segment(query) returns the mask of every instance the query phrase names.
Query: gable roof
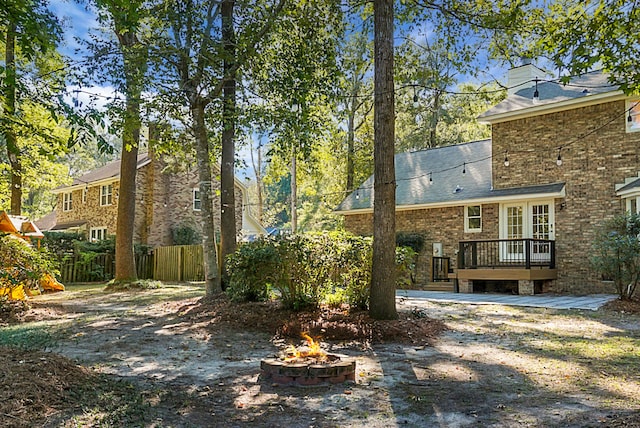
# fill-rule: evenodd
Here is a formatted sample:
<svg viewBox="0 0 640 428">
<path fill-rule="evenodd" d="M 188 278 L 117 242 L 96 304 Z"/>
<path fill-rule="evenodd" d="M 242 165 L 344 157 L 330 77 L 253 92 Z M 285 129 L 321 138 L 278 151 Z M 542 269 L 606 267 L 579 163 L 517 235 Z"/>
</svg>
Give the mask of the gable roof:
<svg viewBox="0 0 640 428">
<path fill-rule="evenodd" d="M 543 114 L 555 109 L 562 108 L 573 105 L 591 104 L 597 102 L 602 102 L 603 98 L 624 98 L 623 92 L 608 82 L 608 75 L 601 70 L 586 73 L 580 76 L 572 77 L 570 83 L 564 84 L 556 80 L 546 81 L 540 80 L 537 85 L 539 95 L 538 100 L 534 101 L 535 86 L 523 88 L 510 95 L 500 103 L 478 116 L 479 121 L 485 123 L 492 123 L 514 118 L 525 115 Z"/>
<path fill-rule="evenodd" d="M 395 155 L 396 187 L 396 206 L 404 206 L 455 202 L 471 198 L 478 198 L 487 194 L 491 188 L 491 139 L 474 142 L 399 154 Z M 373 205 L 373 194 L 374 176 L 372 175 L 355 191 L 346 197 L 335 211 L 346 211 L 371 209 Z"/>
<path fill-rule="evenodd" d="M 44 237 L 43 233 L 40 230 L 33 222 L 22 216 L 15 216 L 7 214 L 5 211 L 0 211 L 0 231 L 5 232 L 24 237 L 40 238 Z"/>
<path fill-rule="evenodd" d="M 68 191 L 85 186 L 89 184 L 109 181 L 118 179 L 120 175 L 121 158 L 117 160 L 108 163 L 101 167 L 91 171 L 73 180 L 72 184 L 68 186 L 61 186 L 53 190 L 53 193 L 59 193 L 63 191 Z M 137 170 L 151 162 L 151 158 L 148 153 L 143 153 L 137 155 Z"/>
<path fill-rule="evenodd" d="M 475 142 L 399 154 L 395 155 L 396 183 L 396 210 L 402 210 L 448 206 L 459 206 L 471 203 L 477 204 L 513 200 L 539 198 L 551 198 L 564 196 L 564 183 L 556 183 L 497 189 L 492 189 L 492 153 L 491 140 L 483 140 Z M 373 209 L 373 194 L 374 176 L 372 175 L 357 189 L 346 197 L 335 210 L 341 214 L 369 212 Z"/>
</svg>

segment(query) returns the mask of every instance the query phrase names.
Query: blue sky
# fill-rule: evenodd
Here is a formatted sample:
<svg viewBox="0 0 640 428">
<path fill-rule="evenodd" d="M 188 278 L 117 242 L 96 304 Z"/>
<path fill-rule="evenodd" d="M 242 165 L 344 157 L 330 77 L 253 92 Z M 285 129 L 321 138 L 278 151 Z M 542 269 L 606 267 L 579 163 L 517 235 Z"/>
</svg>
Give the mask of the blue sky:
<svg viewBox="0 0 640 428">
<path fill-rule="evenodd" d="M 78 37 L 82 38 L 86 36 L 90 28 L 97 28 L 96 14 L 86 9 L 86 6 L 79 4 L 72 0 L 50 0 L 51 9 L 61 20 L 65 28 L 64 44 L 60 48 L 61 52 L 66 55 L 71 57 L 75 57 L 75 50 L 81 48 L 76 39 Z"/>
</svg>

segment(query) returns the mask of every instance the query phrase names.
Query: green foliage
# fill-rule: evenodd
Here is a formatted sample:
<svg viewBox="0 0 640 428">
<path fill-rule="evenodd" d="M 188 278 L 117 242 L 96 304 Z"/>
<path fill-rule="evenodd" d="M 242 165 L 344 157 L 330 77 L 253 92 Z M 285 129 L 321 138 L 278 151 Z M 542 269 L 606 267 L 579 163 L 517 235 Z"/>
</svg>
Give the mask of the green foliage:
<svg viewBox="0 0 640 428">
<path fill-rule="evenodd" d="M 224 266 L 229 274 L 229 285 L 225 292 L 235 301 L 262 301 L 267 299 L 269 287 L 279 279 L 279 254 L 272 238 L 265 238 L 240 245 L 234 254 L 230 255 Z"/>
<path fill-rule="evenodd" d="M 86 240 L 86 236 L 84 234 L 76 232 L 52 232 L 46 231 L 42 233 L 46 236 L 42 241 L 42 246 L 48 249 L 51 253 L 55 254 L 59 257 L 73 252 L 77 246 L 77 242 Z"/>
<path fill-rule="evenodd" d="M 55 338 L 44 325 L 36 325 L 29 323 L 0 328 L 0 346 L 5 346 L 22 349 L 33 350 L 43 350 L 55 344 Z"/>
<path fill-rule="evenodd" d="M 640 19 L 640 9 L 634 3 L 623 0 L 597 0 L 578 2 L 565 0 L 554 2 L 545 12 L 544 18 L 536 21 L 536 33 L 540 35 L 536 40 L 536 47 L 547 56 L 562 70 L 568 70 L 567 76 L 581 74 L 596 67 L 602 68 L 608 72 L 612 83 L 618 84 L 625 93 L 637 93 L 640 88 L 640 72 L 637 66 L 637 60 L 640 56 L 640 48 L 637 35 L 637 23 Z"/>
<path fill-rule="evenodd" d="M 627 214 L 617 216 L 606 222 L 598 232 L 593 245 L 595 253 L 591 260 L 593 267 L 605 278 L 613 281 L 620 299 L 627 300 L 632 298 L 640 280 L 640 224 L 640 216 L 636 214 Z"/>
<path fill-rule="evenodd" d="M 181 224 L 171 230 L 174 245 L 194 245 L 202 243 L 202 237 L 200 233 L 191 226 L 186 224 Z"/>
<path fill-rule="evenodd" d="M 263 238 L 241 245 L 235 253 L 229 257 L 226 265 L 229 273 L 229 286 L 226 291 L 233 300 L 264 300 L 268 298 L 270 289 L 276 290 L 280 297 L 284 306 L 296 310 L 309 306 L 316 306 L 322 302 L 335 306 L 346 303 L 353 307 L 367 309 L 369 300 L 372 258 L 372 238 L 359 237 L 335 232 L 336 233 L 312 234 Z M 414 266 L 415 254 L 410 247 L 398 248 L 396 257 L 399 275 L 399 284 L 405 284 L 411 281 Z"/>
<path fill-rule="evenodd" d="M 88 253 L 115 254 L 115 236 L 111 236 L 106 239 L 97 241 L 92 241 L 84 240 L 76 241 L 76 252 L 83 253 Z"/>
<path fill-rule="evenodd" d="M 425 238 L 423 234 L 402 232 L 396 233 L 396 246 L 401 247 L 410 247 L 415 253 L 419 253 L 423 250 L 424 246 Z"/>
<path fill-rule="evenodd" d="M 396 249 L 396 284 L 398 288 L 412 288 L 415 284 L 415 265 L 417 253 L 414 249 L 408 246 L 398 246 Z"/>
<path fill-rule="evenodd" d="M 12 289 L 22 284 L 27 289 L 35 290 L 39 288 L 39 280 L 46 274 L 51 274 L 55 273 L 52 259 L 49 254 L 44 251 L 40 251 L 28 244 L 23 240 L 12 235 L 4 234 L 0 234 L 0 288 L 7 288 Z"/>
</svg>

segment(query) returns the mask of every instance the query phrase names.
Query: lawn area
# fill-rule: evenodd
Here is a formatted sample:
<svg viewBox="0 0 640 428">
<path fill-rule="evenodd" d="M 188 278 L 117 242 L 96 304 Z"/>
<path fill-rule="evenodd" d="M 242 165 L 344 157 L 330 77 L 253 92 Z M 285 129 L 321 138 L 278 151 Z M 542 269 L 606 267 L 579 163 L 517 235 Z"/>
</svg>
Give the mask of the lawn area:
<svg viewBox="0 0 640 428">
<path fill-rule="evenodd" d="M 134 292 L 105 293 L 101 284 L 69 286 L 64 293 L 36 297 L 30 301 L 31 309 L 18 319 L 0 327 L 0 358 L 5 369 L 0 376 L 0 413 L 6 426 L 35 426 L 267 427 L 278 426 L 305 427 L 473 426 L 524 427 L 640 427 L 640 318 L 635 305 L 590 311 L 565 311 L 501 306 L 425 302 L 418 307 L 397 302 L 402 319 L 395 323 L 373 323 L 362 316 L 321 312 L 293 315 L 271 303 L 238 305 L 227 301 L 202 301 L 204 290 L 201 284 L 168 284 L 159 289 Z M 356 382 L 308 387 L 282 386 L 260 378 L 260 361 L 301 340 L 284 334 L 310 326 L 340 340 L 321 339 L 324 349 L 356 362 Z"/>
</svg>

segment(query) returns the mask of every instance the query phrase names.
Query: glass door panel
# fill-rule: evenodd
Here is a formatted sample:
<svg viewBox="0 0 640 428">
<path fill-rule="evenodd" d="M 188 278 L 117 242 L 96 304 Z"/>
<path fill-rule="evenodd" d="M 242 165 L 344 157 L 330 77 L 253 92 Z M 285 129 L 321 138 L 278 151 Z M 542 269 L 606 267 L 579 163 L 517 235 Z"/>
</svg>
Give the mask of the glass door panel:
<svg viewBox="0 0 640 428">
<path fill-rule="evenodd" d="M 506 239 L 516 239 L 520 241 L 510 241 L 506 242 L 506 247 L 503 256 L 504 261 L 520 261 L 524 260 L 524 250 L 523 241 L 519 240 L 524 237 L 524 205 L 514 205 L 506 207 Z"/>
<path fill-rule="evenodd" d="M 533 239 L 540 239 L 547 240 L 551 239 L 551 229 L 550 208 L 549 204 L 539 204 L 531 206 L 531 214 L 532 236 Z M 550 261 L 550 247 L 549 243 L 532 242 L 532 246 L 531 257 L 532 261 Z"/>
</svg>

